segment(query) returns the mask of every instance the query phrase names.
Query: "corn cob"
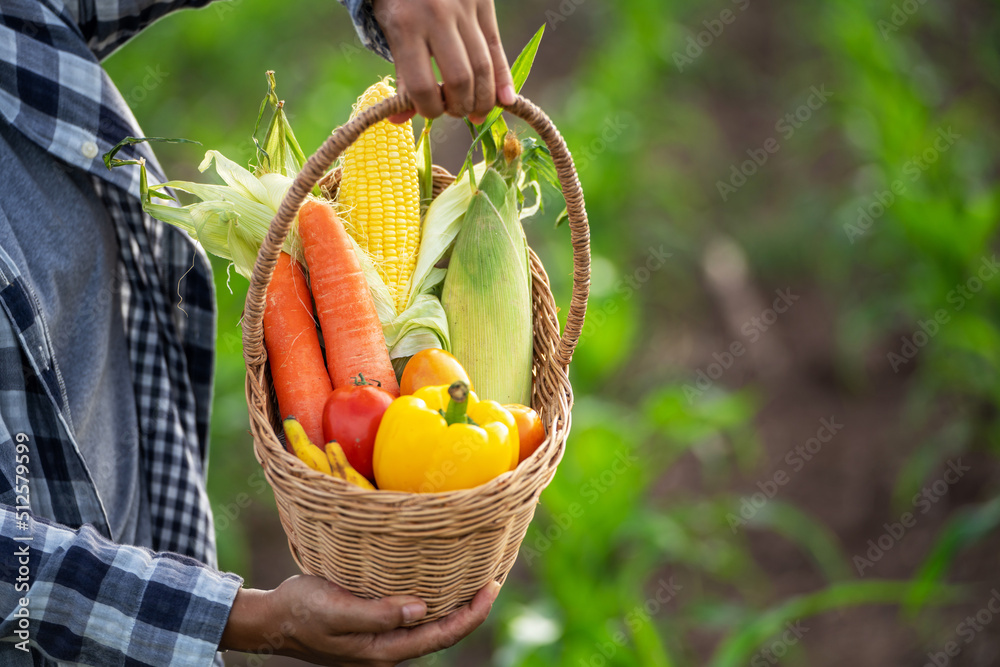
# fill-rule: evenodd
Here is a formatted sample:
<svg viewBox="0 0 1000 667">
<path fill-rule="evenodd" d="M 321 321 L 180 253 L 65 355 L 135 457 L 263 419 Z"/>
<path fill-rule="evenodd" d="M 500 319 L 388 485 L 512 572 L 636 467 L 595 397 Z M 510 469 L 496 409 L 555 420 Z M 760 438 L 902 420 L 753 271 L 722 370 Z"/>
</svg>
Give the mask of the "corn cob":
<svg viewBox="0 0 1000 667">
<path fill-rule="evenodd" d="M 455 242 L 444 282 L 441 301 L 447 314 L 452 354 L 460 360 L 480 395 L 502 403 L 529 404 L 531 398 L 533 344 L 530 273 L 528 269 L 526 240 L 518 216 L 518 191 L 516 183 L 520 167 L 520 143 L 510 134 L 507 141 L 510 146 L 481 177 Z"/>
<path fill-rule="evenodd" d="M 419 189 L 415 147 L 411 120 L 399 126 L 384 119 L 366 130 L 356 142 L 344 152 L 339 197 L 342 214 L 349 232 L 370 257 L 394 300 L 397 312 L 402 311 L 407 301 L 410 278 L 415 267 L 420 234 Z M 352 117 L 394 94 L 393 88 L 384 80 L 373 85 L 359 98 Z"/>
</svg>

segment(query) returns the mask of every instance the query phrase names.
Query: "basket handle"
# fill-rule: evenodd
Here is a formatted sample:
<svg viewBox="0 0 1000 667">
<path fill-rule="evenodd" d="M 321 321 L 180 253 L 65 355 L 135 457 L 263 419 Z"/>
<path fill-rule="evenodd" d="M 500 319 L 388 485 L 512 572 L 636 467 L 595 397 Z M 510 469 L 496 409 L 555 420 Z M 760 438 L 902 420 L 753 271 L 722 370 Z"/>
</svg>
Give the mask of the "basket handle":
<svg viewBox="0 0 1000 667">
<path fill-rule="evenodd" d="M 244 357 L 248 366 L 262 362 L 264 354 L 262 320 L 266 299 L 266 292 L 285 239 L 301 205 L 335 160 L 367 129 L 379 121 L 412 108 L 412 104 L 406 96 L 395 95 L 364 111 L 334 132 L 307 161 L 292 183 L 271 223 L 255 262 L 247 295 L 243 324 Z M 583 195 L 572 158 L 562 137 L 553 123 L 542 110 L 524 97 L 518 96 L 514 104 L 502 108 L 523 119 L 534 129 L 550 150 L 565 198 L 572 242 L 574 267 L 572 297 L 565 327 L 554 359 L 564 367 L 568 366 L 582 330 L 590 284 L 590 236 Z"/>
</svg>

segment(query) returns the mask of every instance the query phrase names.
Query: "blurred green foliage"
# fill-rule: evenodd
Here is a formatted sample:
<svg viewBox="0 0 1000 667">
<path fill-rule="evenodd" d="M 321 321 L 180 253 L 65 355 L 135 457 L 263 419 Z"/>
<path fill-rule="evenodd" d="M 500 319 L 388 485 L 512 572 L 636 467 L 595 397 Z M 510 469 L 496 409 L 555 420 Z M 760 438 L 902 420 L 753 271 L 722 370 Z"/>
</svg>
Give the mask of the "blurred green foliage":
<svg viewBox="0 0 1000 667">
<path fill-rule="evenodd" d="M 732 530 L 733 481 L 763 457 L 753 420 L 767 396 L 763 389 L 716 384 L 694 401 L 683 390 L 694 381 L 693 362 L 678 350 L 685 340 L 718 326 L 702 273 L 702 253 L 710 240 L 724 234 L 746 250 L 750 273 L 761 285 L 817 288 L 833 312 L 836 379 L 848 394 L 862 394 L 888 366 L 907 381 L 906 411 L 897 428 L 920 441 L 897 478 L 896 500 L 912 496 L 944 458 L 959 451 L 991 451 L 1000 440 L 1000 312 L 1000 281 L 990 274 L 999 220 L 1000 17 L 993 3 L 901 3 L 894 0 L 784 3 L 731 0 L 567 0 L 538 3 L 516 0 L 497 7 L 508 53 L 516 53 L 542 21 L 549 25 L 524 93 L 549 111 L 575 155 L 592 225 L 593 271 L 588 323 L 571 369 L 578 403 L 566 456 L 543 501 L 491 623 L 496 665 L 743 665 L 789 621 L 850 605 L 904 603 L 913 614 L 926 602 L 954 600 L 955 591 L 942 587 L 953 559 L 1000 524 L 996 497 L 955 515 L 912 582 L 860 580 L 833 532 L 793 505 L 774 500 L 741 531 Z M 288 115 L 306 152 L 348 116 L 357 94 L 393 67 L 362 50 L 342 9 L 333 0 L 305 0 L 278 6 L 265 0 L 235 0 L 165 19 L 106 63 L 148 134 L 191 138 L 242 162 L 252 158 L 250 136 L 267 69 L 275 69 Z M 218 262 L 219 348 L 210 479 L 223 567 L 247 574 L 250 567 L 242 493 L 265 507 L 273 501 L 258 483 L 247 427 L 239 327 L 245 283 Z M 778 597 L 749 550 L 748 530 L 779 535 L 798 546 L 829 584 L 803 597 Z M 558 304 L 569 301 L 571 258 L 566 227 L 554 228 L 554 204 L 525 227 L 547 268 Z M 461 124 L 442 120 L 435 156 L 454 171 L 469 144 Z M 172 178 L 193 178 L 201 155 L 188 146 L 162 146 L 157 151 Z M 677 493 L 659 482 L 683 457 L 694 458 L 700 472 L 692 490 Z M 458 664 L 455 649 L 421 662 Z M 789 646 L 787 661 L 804 660 L 802 646 Z"/>
</svg>

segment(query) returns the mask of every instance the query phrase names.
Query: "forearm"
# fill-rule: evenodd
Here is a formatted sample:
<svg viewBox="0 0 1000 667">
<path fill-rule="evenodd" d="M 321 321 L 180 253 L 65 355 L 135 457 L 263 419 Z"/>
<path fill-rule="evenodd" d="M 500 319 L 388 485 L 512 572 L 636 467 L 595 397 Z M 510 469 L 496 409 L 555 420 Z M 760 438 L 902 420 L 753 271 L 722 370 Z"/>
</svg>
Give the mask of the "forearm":
<svg viewBox="0 0 1000 667">
<path fill-rule="evenodd" d="M 219 650 L 231 650 L 248 652 L 263 650 L 267 644 L 268 631 L 264 626 L 270 615 L 267 605 L 267 591 L 252 589 L 240 589 L 236 594 L 219 646 Z M 280 633 L 274 631 L 275 637 L 280 638 Z M 272 650 L 280 647 L 271 646 Z"/>
<path fill-rule="evenodd" d="M 116 545 L 102 538 L 88 525 L 76 531 L 41 520 L 29 520 L 25 531 L 10 506 L 0 504 L 0 569 L 14 574 L 0 579 L 0 608 L 4 617 L 0 627 L 0 639 L 23 641 L 21 618 L 27 613 L 28 647 L 52 660 L 88 664 L 122 664 L 128 661 L 154 665 L 211 665 L 233 600 L 241 582 L 237 576 L 221 574 L 191 559 L 174 554 L 157 553 L 138 547 Z M 15 650 L 9 643 L 1 650 Z"/>
</svg>

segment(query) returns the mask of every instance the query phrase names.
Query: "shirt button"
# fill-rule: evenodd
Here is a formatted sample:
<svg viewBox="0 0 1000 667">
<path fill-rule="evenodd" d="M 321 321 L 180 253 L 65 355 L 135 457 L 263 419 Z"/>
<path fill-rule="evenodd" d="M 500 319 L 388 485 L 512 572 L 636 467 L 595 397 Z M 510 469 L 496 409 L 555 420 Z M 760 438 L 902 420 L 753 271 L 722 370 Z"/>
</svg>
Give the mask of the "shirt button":
<svg viewBox="0 0 1000 667">
<path fill-rule="evenodd" d="M 98 152 L 98 147 L 93 141 L 87 141 L 82 144 L 81 148 L 81 152 L 84 157 L 88 159 L 92 159 L 97 156 Z"/>
</svg>

